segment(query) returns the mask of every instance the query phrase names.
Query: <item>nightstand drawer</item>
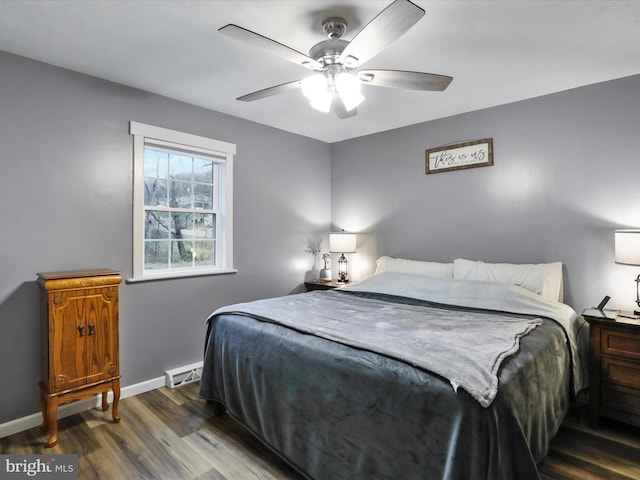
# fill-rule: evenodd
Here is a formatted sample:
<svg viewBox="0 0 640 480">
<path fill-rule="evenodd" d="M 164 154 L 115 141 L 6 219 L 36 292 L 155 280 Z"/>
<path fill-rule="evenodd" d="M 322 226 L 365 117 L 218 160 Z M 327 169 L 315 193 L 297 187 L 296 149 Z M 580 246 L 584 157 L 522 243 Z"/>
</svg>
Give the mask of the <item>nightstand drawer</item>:
<svg viewBox="0 0 640 480">
<path fill-rule="evenodd" d="M 603 383 L 601 386 L 601 396 L 600 403 L 603 410 L 611 410 L 633 415 L 640 418 L 640 390 L 633 389 L 620 386 Z"/>
<path fill-rule="evenodd" d="M 602 377 L 602 381 L 630 387 L 640 389 L 640 363 L 636 363 L 605 357 L 601 357 Z M 640 396 L 640 391 L 638 393 Z"/>
<path fill-rule="evenodd" d="M 627 330 L 625 331 L 614 329 L 607 329 L 603 328 L 601 334 L 601 355 L 613 355 L 633 359 L 640 360 L 640 333 L 631 332 Z"/>
</svg>

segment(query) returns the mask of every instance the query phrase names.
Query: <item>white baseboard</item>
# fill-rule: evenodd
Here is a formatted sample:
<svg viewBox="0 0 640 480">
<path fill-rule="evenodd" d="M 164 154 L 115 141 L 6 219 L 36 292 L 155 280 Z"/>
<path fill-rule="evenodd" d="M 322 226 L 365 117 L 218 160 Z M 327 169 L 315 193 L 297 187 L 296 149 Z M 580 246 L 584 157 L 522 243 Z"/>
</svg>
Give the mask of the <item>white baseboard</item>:
<svg viewBox="0 0 640 480">
<path fill-rule="evenodd" d="M 43 420 L 42 413 L 37 413 L 1 424 L 0 425 L 0 439 L 41 425 Z M 78 401 L 62 405 L 58 408 L 58 419 L 62 418 L 101 406 L 101 393 L 90 399 Z M 165 386 L 165 376 L 152 379 L 122 388 L 120 399 L 122 399 L 133 396 Z M 113 392 L 109 390 L 108 399 L 112 403 Z"/>
</svg>

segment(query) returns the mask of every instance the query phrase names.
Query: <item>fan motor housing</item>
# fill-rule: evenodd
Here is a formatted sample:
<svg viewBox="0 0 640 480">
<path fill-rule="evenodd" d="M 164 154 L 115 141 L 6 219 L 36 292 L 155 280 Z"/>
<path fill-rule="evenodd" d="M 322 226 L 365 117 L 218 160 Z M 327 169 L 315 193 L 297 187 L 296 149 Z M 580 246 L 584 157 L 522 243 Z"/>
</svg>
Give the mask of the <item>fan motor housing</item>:
<svg viewBox="0 0 640 480">
<path fill-rule="evenodd" d="M 339 56 L 349 43 L 347 41 L 339 39 L 329 39 L 318 43 L 311 48 L 308 55 L 315 60 L 326 65 L 337 63 Z"/>
<path fill-rule="evenodd" d="M 347 21 L 340 17 L 330 17 L 323 21 L 322 28 L 328 39 L 318 43 L 311 48 L 309 52 L 310 57 L 326 66 L 338 63 L 338 58 L 349 42 L 339 39 L 346 31 Z"/>
</svg>

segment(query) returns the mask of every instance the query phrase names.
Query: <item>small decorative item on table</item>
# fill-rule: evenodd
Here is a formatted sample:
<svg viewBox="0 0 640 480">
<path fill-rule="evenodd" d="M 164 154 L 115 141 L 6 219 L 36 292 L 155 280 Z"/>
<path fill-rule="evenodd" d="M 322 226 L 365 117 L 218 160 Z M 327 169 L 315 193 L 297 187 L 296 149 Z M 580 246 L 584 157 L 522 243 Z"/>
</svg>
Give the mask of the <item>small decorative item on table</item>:
<svg viewBox="0 0 640 480">
<path fill-rule="evenodd" d="M 331 282 L 332 278 L 332 274 L 330 264 L 331 256 L 329 253 L 325 253 L 321 256 L 324 263 L 324 267 L 320 272 L 320 276 L 319 280 L 325 282 Z"/>
</svg>

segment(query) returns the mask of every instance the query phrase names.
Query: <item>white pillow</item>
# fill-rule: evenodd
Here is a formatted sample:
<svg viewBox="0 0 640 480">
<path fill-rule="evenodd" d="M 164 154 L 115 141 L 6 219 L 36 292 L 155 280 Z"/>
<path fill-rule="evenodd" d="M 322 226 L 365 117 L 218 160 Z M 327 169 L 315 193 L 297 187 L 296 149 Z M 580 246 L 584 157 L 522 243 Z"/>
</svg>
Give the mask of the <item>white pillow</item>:
<svg viewBox="0 0 640 480">
<path fill-rule="evenodd" d="M 376 262 L 376 269 L 375 273 L 388 272 L 405 273 L 432 277 L 453 279 L 453 263 L 444 263 L 421 261 L 396 258 L 386 256 L 382 256 Z"/>
<path fill-rule="evenodd" d="M 543 297 L 562 302 L 563 298 L 562 281 L 562 262 L 543 264 L 519 264 L 497 263 L 485 263 L 481 261 L 473 261 L 462 259 L 455 259 L 453 265 L 453 278 L 482 281 L 494 283 L 511 284 L 519 285 Z"/>
</svg>

